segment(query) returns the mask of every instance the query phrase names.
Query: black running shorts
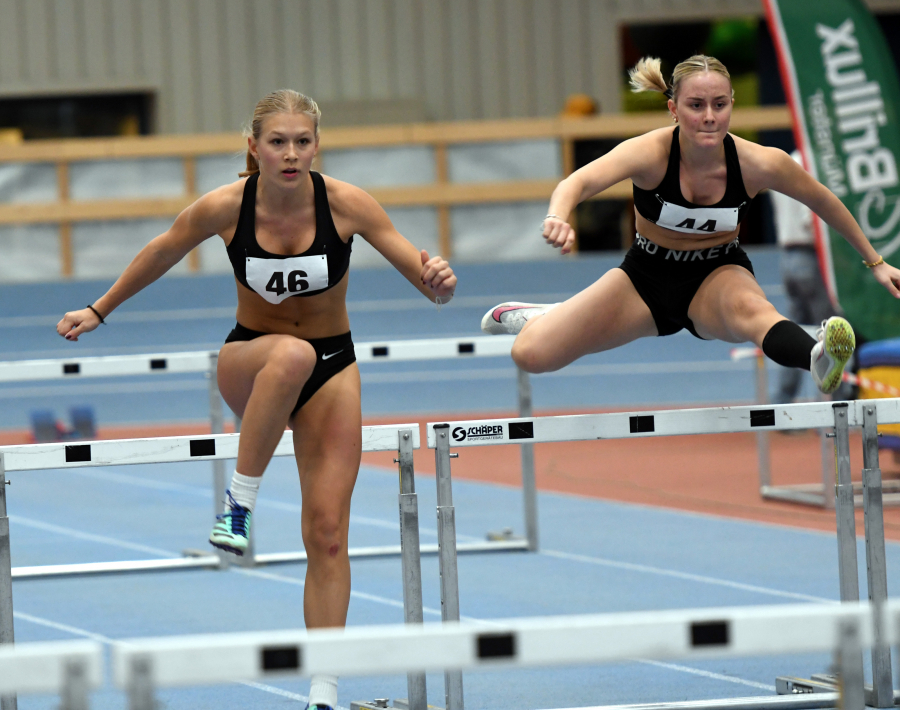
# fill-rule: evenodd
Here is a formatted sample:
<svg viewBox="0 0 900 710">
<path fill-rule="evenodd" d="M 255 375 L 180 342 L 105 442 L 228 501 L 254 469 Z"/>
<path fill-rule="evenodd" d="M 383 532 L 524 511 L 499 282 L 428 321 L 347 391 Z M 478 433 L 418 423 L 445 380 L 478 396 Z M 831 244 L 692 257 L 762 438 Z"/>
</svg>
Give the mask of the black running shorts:
<svg viewBox="0 0 900 710">
<path fill-rule="evenodd" d="M 700 338 L 688 316 L 688 309 L 696 293 L 706 277 L 721 266 L 733 264 L 740 266 L 754 274 L 752 264 L 736 238 L 730 243 L 716 247 L 694 250 L 676 251 L 659 246 L 638 234 L 634 243 L 628 252 L 619 268 L 627 274 L 638 293 L 650 310 L 656 324 L 659 336 L 671 335 L 685 328 L 696 337 Z"/>
<path fill-rule="evenodd" d="M 322 338 L 305 340 L 314 348 L 316 355 L 316 363 L 312 373 L 302 389 L 296 405 L 292 411 L 291 416 L 301 409 L 323 385 L 335 375 L 356 361 L 355 351 L 350 332 L 344 334 Z M 268 333 L 251 330 L 238 323 L 227 337 L 225 343 L 253 340 Z"/>
</svg>

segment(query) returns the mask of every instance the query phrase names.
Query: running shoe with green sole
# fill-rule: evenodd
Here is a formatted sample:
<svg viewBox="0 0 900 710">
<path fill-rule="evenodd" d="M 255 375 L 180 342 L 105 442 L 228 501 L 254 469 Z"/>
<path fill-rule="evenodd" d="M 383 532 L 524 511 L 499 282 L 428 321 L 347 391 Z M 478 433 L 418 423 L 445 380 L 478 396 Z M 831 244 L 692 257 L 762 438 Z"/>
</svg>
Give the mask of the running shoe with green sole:
<svg viewBox="0 0 900 710">
<path fill-rule="evenodd" d="M 216 516 L 216 521 L 208 541 L 215 547 L 242 556 L 248 547 L 252 514 L 250 510 L 238 504 L 231 495 L 230 490 L 226 490 L 229 508 L 227 512 Z"/>
<path fill-rule="evenodd" d="M 835 391 L 841 385 L 844 367 L 850 359 L 855 349 L 855 334 L 849 323 L 843 318 L 835 316 L 823 321 L 817 333 L 818 342 L 814 346 L 811 353 L 811 373 L 816 385 L 822 393 L 829 394 Z"/>
</svg>

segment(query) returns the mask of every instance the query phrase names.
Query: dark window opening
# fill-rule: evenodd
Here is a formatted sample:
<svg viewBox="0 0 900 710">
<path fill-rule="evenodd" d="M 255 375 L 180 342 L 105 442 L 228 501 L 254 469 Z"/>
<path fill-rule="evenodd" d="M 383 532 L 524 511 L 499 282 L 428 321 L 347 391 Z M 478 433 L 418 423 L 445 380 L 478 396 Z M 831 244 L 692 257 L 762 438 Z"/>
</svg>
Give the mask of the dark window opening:
<svg viewBox="0 0 900 710">
<path fill-rule="evenodd" d="M 145 135 L 152 133 L 153 95 L 148 93 L 129 93 L 80 96 L 57 96 L 0 98 L 0 129 L 18 129 L 24 139 L 59 139 L 64 138 Z"/>
</svg>

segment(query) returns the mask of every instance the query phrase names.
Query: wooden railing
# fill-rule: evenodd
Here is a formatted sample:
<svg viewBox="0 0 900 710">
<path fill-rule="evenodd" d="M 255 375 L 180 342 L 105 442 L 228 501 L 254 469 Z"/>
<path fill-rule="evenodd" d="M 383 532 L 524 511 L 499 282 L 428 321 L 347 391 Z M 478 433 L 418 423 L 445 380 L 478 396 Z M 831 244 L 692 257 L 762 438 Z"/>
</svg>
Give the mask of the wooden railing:
<svg viewBox="0 0 900 710">
<path fill-rule="evenodd" d="M 57 201 L 46 203 L 0 204 L 0 225 L 50 223 L 59 224 L 62 275 L 73 275 L 72 226 L 75 222 L 147 218 L 173 217 L 198 197 L 196 185 L 196 159 L 200 156 L 234 154 L 245 149 L 247 143 L 238 133 L 40 141 L 0 146 L 0 163 L 51 163 L 56 165 Z M 550 138 L 561 142 L 562 174 L 569 175 L 574 168 L 574 142 L 581 139 L 628 138 L 672 123 L 664 111 L 600 116 L 578 119 L 561 118 L 466 122 L 409 124 L 367 127 L 329 128 L 322 131 L 320 146 L 322 152 L 341 149 L 411 145 L 428 145 L 435 151 L 436 181 L 429 185 L 374 187 L 368 190 L 383 206 L 434 206 L 437 211 L 441 254 L 451 255 L 450 208 L 455 205 L 540 200 L 549 199 L 557 179 L 480 183 L 451 183 L 448 176 L 447 151 L 449 145 Z M 69 164 L 81 161 L 164 157 L 183 160 L 184 190 L 180 197 L 95 200 L 70 200 Z M 786 107 L 735 109 L 730 128 L 738 132 L 791 128 L 791 117 Z M 631 181 L 623 181 L 599 195 L 598 199 L 621 199 L 631 196 Z M 199 255 L 196 251 L 189 256 L 189 269 L 199 270 Z"/>
</svg>

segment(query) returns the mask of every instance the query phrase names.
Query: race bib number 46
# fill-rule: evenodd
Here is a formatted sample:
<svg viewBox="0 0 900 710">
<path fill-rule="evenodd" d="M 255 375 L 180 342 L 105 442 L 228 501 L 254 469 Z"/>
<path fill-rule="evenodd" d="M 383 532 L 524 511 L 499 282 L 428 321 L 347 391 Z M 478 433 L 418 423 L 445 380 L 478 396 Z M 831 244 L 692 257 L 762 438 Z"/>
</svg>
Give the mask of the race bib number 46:
<svg viewBox="0 0 900 710">
<path fill-rule="evenodd" d="M 265 259 L 246 257 L 246 273 L 247 281 L 251 288 L 270 303 L 277 304 L 292 296 L 324 289 L 328 287 L 328 268 L 326 255 L 306 256 L 279 259 Z"/>
</svg>

